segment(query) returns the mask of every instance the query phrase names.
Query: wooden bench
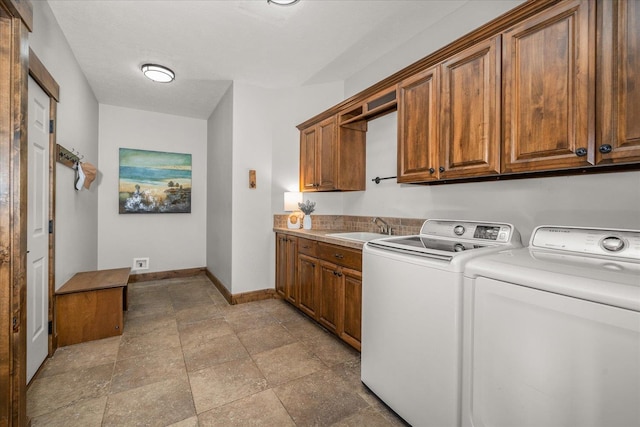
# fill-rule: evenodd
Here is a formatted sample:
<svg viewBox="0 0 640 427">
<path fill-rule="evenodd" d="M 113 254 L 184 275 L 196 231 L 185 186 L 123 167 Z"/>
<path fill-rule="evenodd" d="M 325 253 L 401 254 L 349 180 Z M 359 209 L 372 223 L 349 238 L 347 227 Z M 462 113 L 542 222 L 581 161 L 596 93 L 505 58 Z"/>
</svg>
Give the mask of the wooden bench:
<svg viewBox="0 0 640 427">
<path fill-rule="evenodd" d="M 56 327 L 58 335 L 58 346 L 64 346 L 123 334 L 123 311 L 127 309 L 128 282 L 131 268 L 114 269 L 83 272 L 76 274 L 56 292 Z"/>
</svg>

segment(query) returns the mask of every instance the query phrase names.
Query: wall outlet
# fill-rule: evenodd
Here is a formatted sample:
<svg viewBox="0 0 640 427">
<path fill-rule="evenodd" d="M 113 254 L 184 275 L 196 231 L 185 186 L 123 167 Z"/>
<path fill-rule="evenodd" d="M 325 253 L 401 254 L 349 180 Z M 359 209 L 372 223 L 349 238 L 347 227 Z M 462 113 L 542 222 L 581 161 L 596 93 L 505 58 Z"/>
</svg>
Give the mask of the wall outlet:
<svg viewBox="0 0 640 427">
<path fill-rule="evenodd" d="M 145 258 L 134 258 L 133 261 L 133 270 L 148 270 L 149 268 L 149 258 L 147 257 Z"/>
</svg>

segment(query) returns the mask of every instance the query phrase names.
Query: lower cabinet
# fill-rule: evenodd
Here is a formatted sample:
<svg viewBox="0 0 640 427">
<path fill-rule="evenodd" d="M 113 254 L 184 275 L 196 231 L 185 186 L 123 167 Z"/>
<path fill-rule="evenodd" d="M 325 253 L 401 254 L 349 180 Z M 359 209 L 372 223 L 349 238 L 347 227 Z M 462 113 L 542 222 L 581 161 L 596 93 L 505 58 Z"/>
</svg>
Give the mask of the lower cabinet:
<svg viewBox="0 0 640 427">
<path fill-rule="evenodd" d="M 320 297 L 319 293 L 320 289 L 320 268 L 318 259 L 304 254 L 298 254 L 298 282 L 297 280 L 299 309 L 312 318 L 317 318 L 318 309 Z"/>
<path fill-rule="evenodd" d="M 324 261 L 321 261 L 320 290 L 320 297 L 318 315 L 317 319 L 322 325 L 335 334 L 339 334 L 341 319 L 341 307 L 344 298 L 343 275 L 340 268 L 335 264 Z"/>
<path fill-rule="evenodd" d="M 284 299 L 356 349 L 360 351 L 361 329 L 361 298 L 362 292 L 361 251 L 302 238 L 297 238 L 278 233 L 276 237 L 276 292 Z M 296 257 L 290 256 L 293 251 Z"/>
<path fill-rule="evenodd" d="M 362 302 L 362 272 L 349 269 L 343 269 L 344 304 L 342 308 L 342 327 L 339 332 L 340 337 L 359 351 L 361 347 L 361 324 Z"/>
<path fill-rule="evenodd" d="M 297 302 L 296 276 L 297 238 L 278 233 L 276 236 L 276 283 L 275 281 L 276 292 L 285 299 L 295 305 Z"/>
</svg>

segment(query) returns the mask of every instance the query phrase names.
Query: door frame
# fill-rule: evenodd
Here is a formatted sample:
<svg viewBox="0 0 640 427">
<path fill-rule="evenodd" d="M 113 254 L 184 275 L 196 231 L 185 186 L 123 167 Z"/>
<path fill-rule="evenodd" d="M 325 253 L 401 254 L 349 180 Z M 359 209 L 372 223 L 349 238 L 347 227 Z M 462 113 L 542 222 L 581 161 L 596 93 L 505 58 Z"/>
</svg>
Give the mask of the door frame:
<svg viewBox="0 0 640 427">
<path fill-rule="evenodd" d="M 27 216 L 26 212 L 27 190 L 27 133 L 28 35 L 33 23 L 33 8 L 30 0 L 0 0 L 0 52 L 0 107 L 0 278 L 0 425 L 17 426 L 27 425 L 26 404 L 26 298 L 26 258 Z"/>
<path fill-rule="evenodd" d="M 56 172 L 56 152 L 57 105 L 60 95 L 60 88 L 58 84 L 31 48 L 29 48 L 29 74 L 49 97 L 49 119 L 52 123 L 49 134 L 49 199 L 48 216 L 53 225 L 50 229 L 48 240 L 48 322 L 53 326 L 52 330 L 55 331 L 55 314 L 54 310 L 55 286 L 55 214 Z M 57 335 L 51 332 L 48 337 L 48 356 L 51 357 L 57 347 Z"/>
</svg>

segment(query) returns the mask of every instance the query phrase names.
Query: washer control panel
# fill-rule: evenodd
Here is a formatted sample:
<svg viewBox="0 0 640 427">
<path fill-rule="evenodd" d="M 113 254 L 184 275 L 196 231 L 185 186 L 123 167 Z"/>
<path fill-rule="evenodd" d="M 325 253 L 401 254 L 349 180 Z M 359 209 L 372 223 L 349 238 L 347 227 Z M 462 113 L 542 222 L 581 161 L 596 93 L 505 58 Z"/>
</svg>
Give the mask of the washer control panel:
<svg viewBox="0 0 640 427">
<path fill-rule="evenodd" d="M 640 261 L 640 230 L 632 230 L 570 227 L 552 226 L 542 226 L 536 228 L 531 236 L 530 246 L 535 247 L 594 255 L 601 255 Z"/>
<path fill-rule="evenodd" d="M 459 239 L 467 241 L 471 241 L 489 243 L 509 243 L 513 241 L 520 242 L 520 237 L 518 233 L 511 224 L 499 223 L 486 223 L 471 221 L 439 220 L 428 220 L 422 225 L 421 234 L 440 238 L 451 239 Z"/>
</svg>

